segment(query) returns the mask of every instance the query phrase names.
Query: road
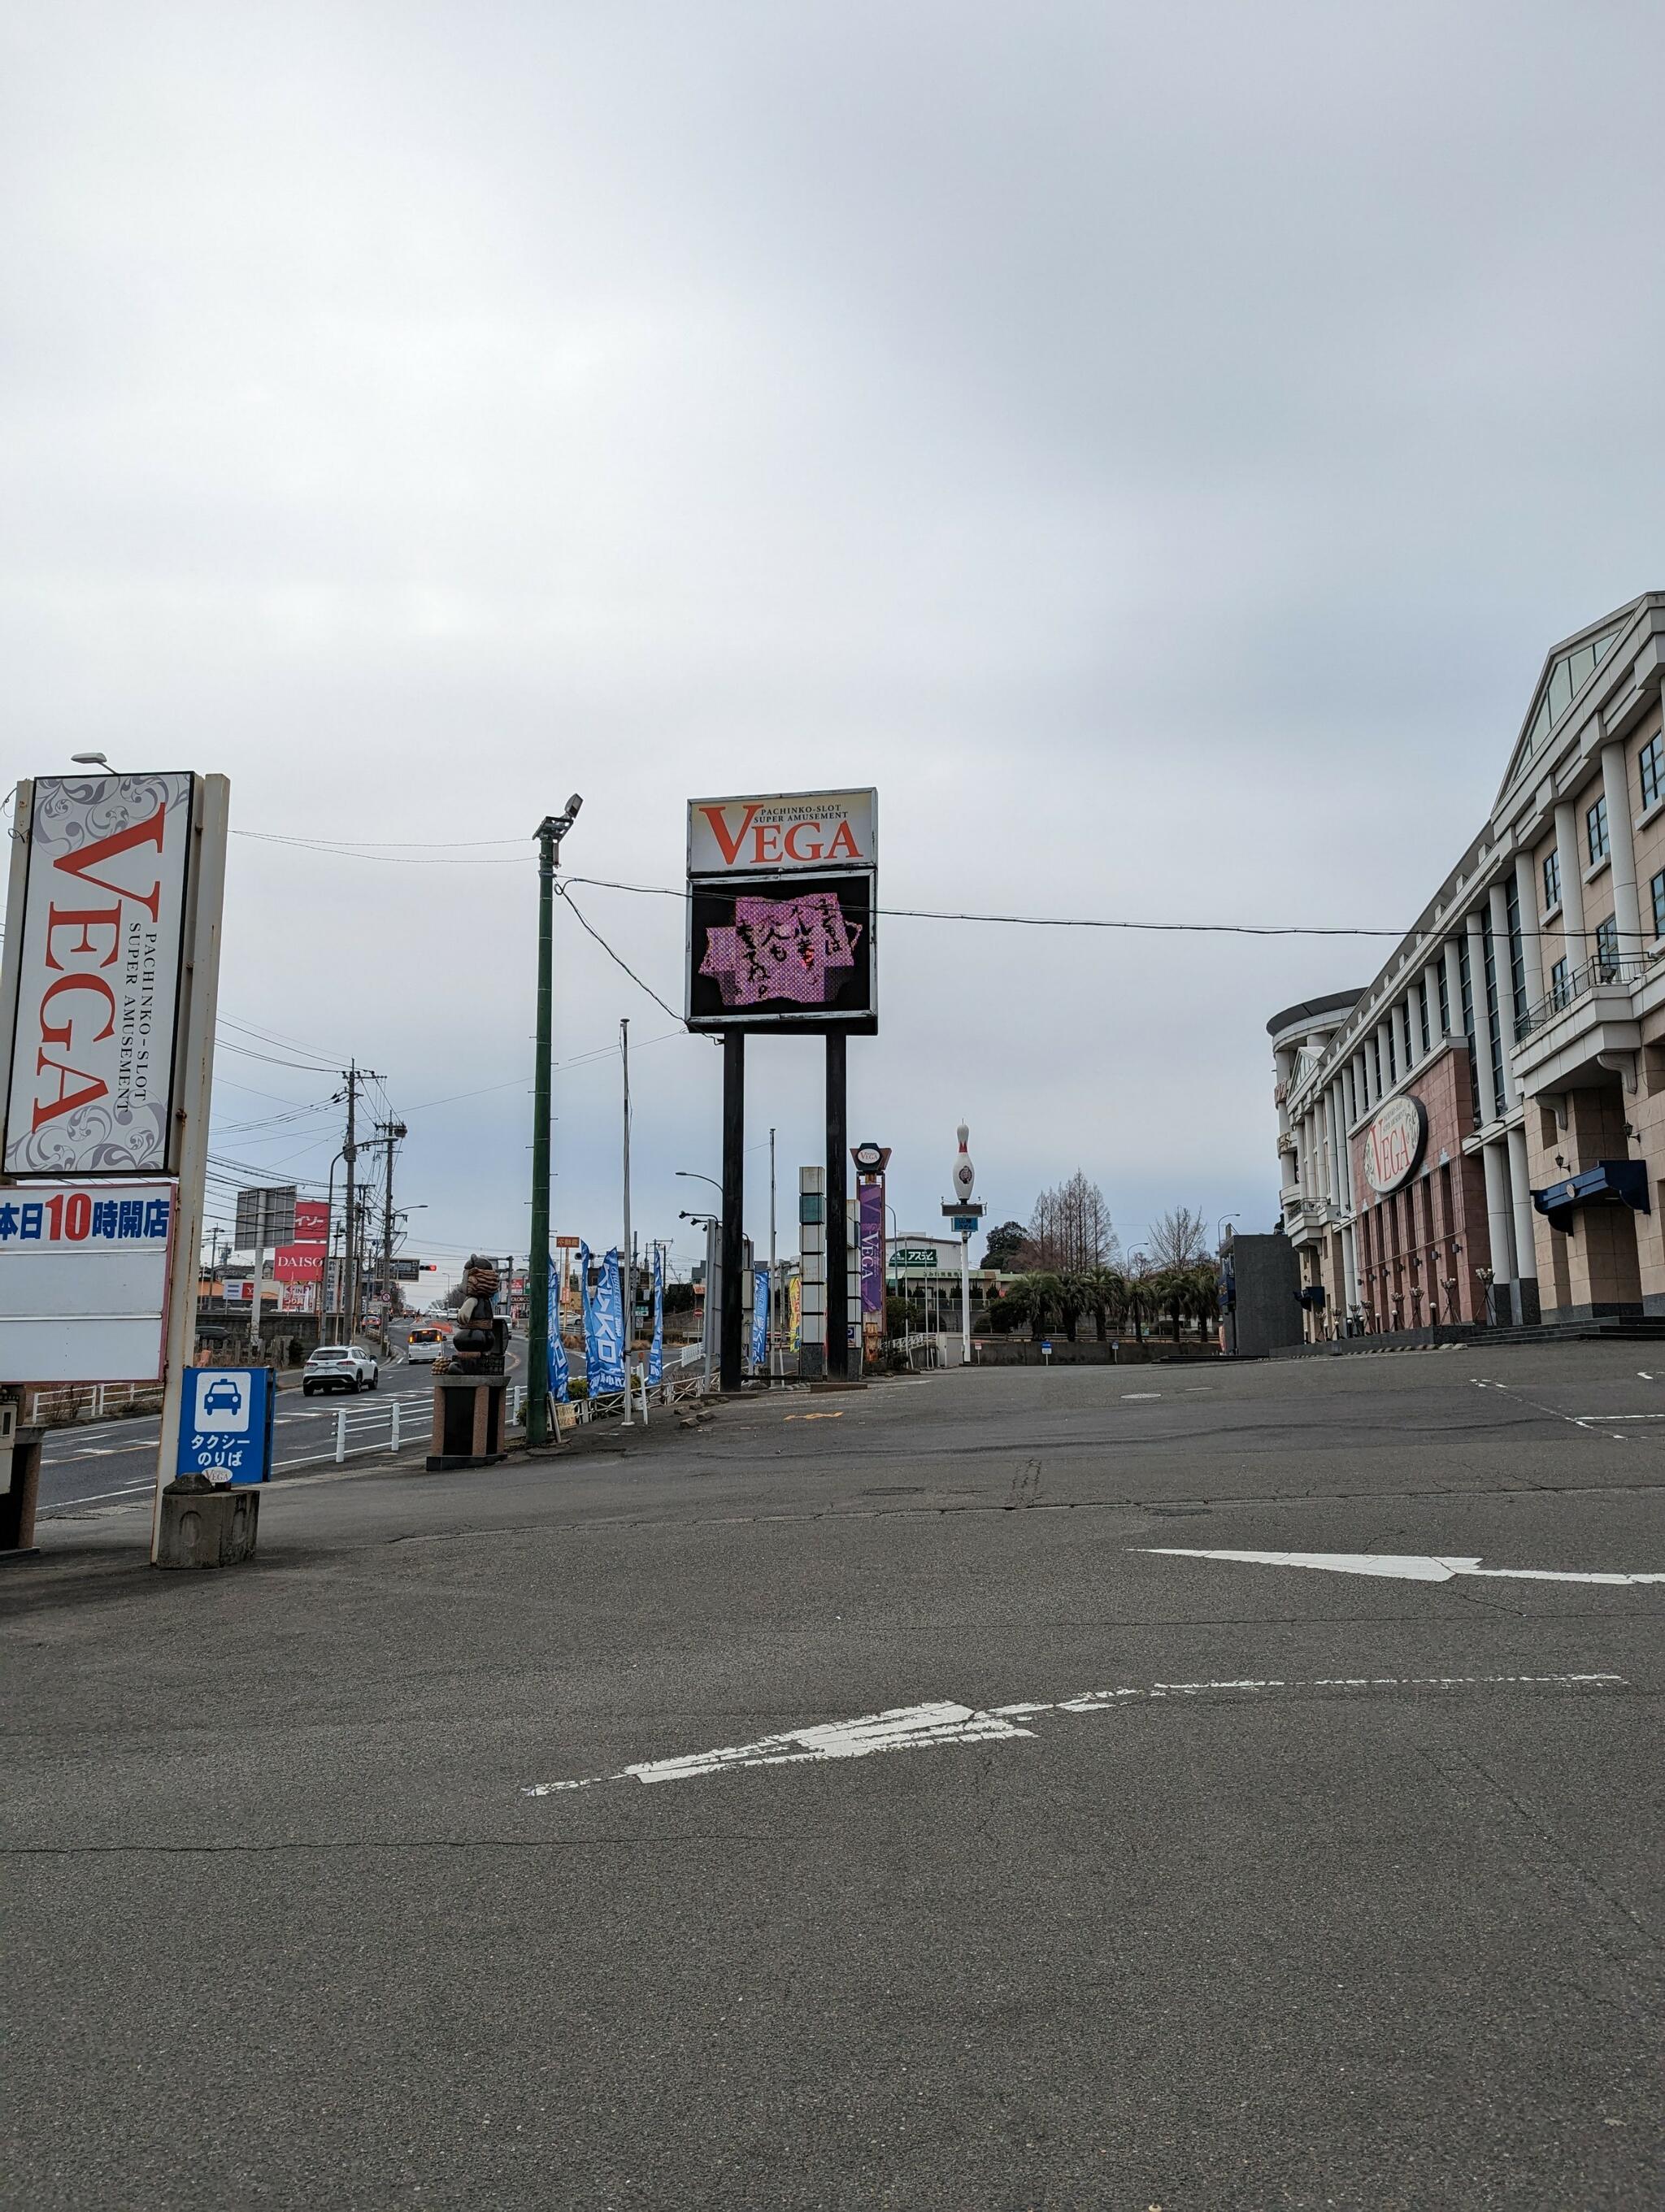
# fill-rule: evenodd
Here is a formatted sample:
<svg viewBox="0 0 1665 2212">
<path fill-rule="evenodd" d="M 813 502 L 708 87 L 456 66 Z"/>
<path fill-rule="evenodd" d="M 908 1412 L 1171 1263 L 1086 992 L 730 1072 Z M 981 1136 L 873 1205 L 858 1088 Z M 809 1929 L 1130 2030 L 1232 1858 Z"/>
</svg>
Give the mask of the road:
<svg viewBox="0 0 1665 2212">
<path fill-rule="evenodd" d="M 155 1414 L 51 1431 L 43 1442 L 39 1510 L 40 1518 L 72 1512 L 152 1490 L 155 1479 L 159 1423 Z M 399 1359 L 383 1364 L 379 1390 L 354 1396 L 334 1394 L 307 1399 L 297 1386 L 281 1390 L 275 1420 L 273 1479 L 302 1470 L 333 1451 L 337 1413 L 343 1407 L 366 1413 L 397 1397 L 405 1405 L 431 1403 L 434 1376 L 428 1366 L 409 1368 Z"/>
<path fill-rule="evenodd" d="M 669 1423 L 541 1465 L 434 1477 L 371 1468 L 267 1492 L 257 1563 L 234 1575 L 157 1577 L 139 1565 L 136 1508 L 47 1525 L 45 1555 L 0 1586 L 11 1735 L 0 1838 L 8 1848 L 9 2200 L 39 2212 L 82 2207 L 854 2208 L 1563 2212 L 1658 2203 L 1662 1619 L 1665 1568 L 1665 1382 L 1633 1348 L 1592 1345 L 1211 1369 L 988 1370 L 727 1407 L 693 1434 Z"/>
</svg>

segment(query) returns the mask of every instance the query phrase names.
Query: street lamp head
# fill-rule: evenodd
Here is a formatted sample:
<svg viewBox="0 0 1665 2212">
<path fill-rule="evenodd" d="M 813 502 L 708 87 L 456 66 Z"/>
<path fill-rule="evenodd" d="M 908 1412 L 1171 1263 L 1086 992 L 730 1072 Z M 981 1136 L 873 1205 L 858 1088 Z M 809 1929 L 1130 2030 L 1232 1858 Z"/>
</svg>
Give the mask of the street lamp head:
<svg viewBox="0 0 1665 2212">
<path fill-rule="evenodd" d="M 101 751 L 76 752 L 71 756 L 72 763 L 79 765 L 100 767 L 108 769 L 109 766 L 106 754 Z"/>
<path fill-rule="evenodd" d="M 581 795 L 575 793 L 569 797 L 566 804 L 565 814 L 568 825 L 575 819 L 580 811 L 583 802 Z"/>
</svg>

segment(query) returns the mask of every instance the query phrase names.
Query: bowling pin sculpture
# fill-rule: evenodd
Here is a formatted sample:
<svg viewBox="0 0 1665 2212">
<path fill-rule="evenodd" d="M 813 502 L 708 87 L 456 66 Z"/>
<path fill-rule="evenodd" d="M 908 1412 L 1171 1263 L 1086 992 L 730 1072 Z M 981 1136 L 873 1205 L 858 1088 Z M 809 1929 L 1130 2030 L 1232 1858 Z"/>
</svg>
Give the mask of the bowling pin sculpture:
<svg viewBox="0 0 1665 2212">
<path fill-rule="evenodd" d="M 962 1123 L 957 1127 L 958 1152 L 953 1173 L 953 1183 L 957 1196 L 963 1206 L 970 1203 L 975 1185 L 975 1169 L 969 1157 L 967 1147 L 969 1133 L 968 1125 Z"/>
</svg>

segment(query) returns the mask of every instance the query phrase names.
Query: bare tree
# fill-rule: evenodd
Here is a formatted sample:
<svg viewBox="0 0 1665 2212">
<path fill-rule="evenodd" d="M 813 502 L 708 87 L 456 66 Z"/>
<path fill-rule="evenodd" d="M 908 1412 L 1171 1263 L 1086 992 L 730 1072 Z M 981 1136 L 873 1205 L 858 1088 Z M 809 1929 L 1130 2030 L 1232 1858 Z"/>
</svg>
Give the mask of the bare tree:
<svg viewBox="0 0 1665 2212">
<path fill-rule="evenodd" d="M 1155 1270 L 1184 1270 L 1209 1257 L 1206 1220 L 1201 1214 L 1182 1206 L 1166 1212 L 1149 1231 L 1150 1260 Z"/>
<path fill-rule="evenodd" d="M 1042 1192 L 1035 1203 L 1020 1262 L 1027 1267 L 1067 1275 L 1119 1261 L 1120 1247 L 1103 1194 L 1079 1169 L 1066 1182 Z"/>
</svg>

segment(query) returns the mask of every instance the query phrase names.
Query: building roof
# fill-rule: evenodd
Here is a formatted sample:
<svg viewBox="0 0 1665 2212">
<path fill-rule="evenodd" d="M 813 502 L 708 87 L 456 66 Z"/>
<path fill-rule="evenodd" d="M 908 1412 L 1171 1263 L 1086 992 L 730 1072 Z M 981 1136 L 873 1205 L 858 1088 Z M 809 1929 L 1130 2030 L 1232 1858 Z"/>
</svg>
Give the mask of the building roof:
<svg viewBox="0 0 1665 2212">
<path fill-rule="evenodd" d="M 1305 1022 L 1315 1022 L 1331 1014 L 1340 1016 L 1351 1010 L 1363 994 L 1363 987 L 1331 994 L 1297 1003 L 1277 1013 L 1267 1024 L 1267 1034 L 1275 1036 L 1284 1030 Z"/>
</svg>

